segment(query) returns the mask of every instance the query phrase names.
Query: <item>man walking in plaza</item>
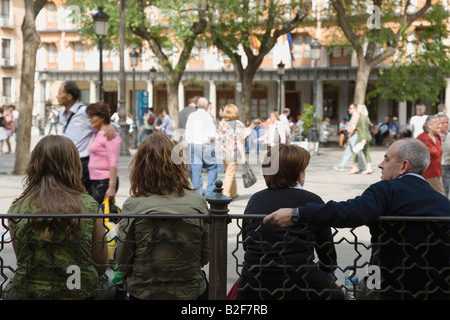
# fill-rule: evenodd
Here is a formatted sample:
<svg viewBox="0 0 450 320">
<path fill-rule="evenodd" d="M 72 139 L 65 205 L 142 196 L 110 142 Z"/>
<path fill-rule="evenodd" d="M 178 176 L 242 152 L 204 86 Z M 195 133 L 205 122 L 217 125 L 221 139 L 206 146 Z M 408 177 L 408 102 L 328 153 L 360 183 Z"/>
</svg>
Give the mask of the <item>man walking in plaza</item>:
<svg viewBox="0 0 450 320">
<path fill-rule="evenodd" d="M 196 96 L 191 99 L 190 98 L 190 103 L 181 111 L 180 112 L 178 118 L 178 129 L 186 129 L 186 125 L 189 115 L 197 110 L 197 102 L 200 97 Z"/>
<path fill-rule="evenodd" d="M 309 203 L 302 207 L 277 210 L 264 218 L 263 223 L 271 223 L 283 227 L 304 223 L 311 226 L 327 226 L 341 228 L 368 225 L 372 238 L 372 252 L 370 264 L 380 267 L 381 272 L 381 289 L 377 293 L 379 298 L 430 299 L 448 299 L 448 280 L 450 276 L 448 265 L 450 258 L 450 222 L 419 221 L 415 222 L 388 222 L 378 221 L 381 216 L 436 217 L 450 218 L 450 203 L 447 198 L 432 188 L 421 176 L 430 163 L 428 148 L 419 140 L 410 138 L 396 141 L 388 149 L 379 167 L 382 173 L 382 181 L 372 184 L 362 195 L 350 200 L 338 202 L 330 201 L 322 205 Z"/>
<path fill-rule="evenodd" d="M 88 192 L 90 191 L 91 182 L 90 181 L 88 168 L 89 156 L 88 147 L 92 141 L 95 133 L 97 129 L 93 128 L 90 123 L 86 111 L 87 106 L 81 100 L 80 102 L 81 92 L 77 84 L 72 81 L 65 81 L 59 88 L 57 98 L 59 104 L 65 108 L 59 113 L 59 121 L 62 127 L 63 135 L 73 141 L 79 152 L 83 171 L 82 178 L 82 182 Z M 116 130 L 114 126 L 110 124 L 105 130 L 105 134 L 110 141 L 115 136 Z"/>
<path fill-rule="evenodd" d="M 208 180 L 206 190 L 204 194 L 207 196 L 214 194 L 215 182 L 217 179 L 218 170 L 215 152 L 215 143 L 217 140 L 217 131 L 212 117 L 207 111 L 209 103 L 205 97 L 200 97 L 197 102 L 197 110 L 189 115 L 186 125 L 185 139 L 189 145 L 190 163 L 192 178 L 192 184 L 197 193 L 203 194 L 203 188 L 202 171 L 204 167 L 208 173 Z"/>
</svg>

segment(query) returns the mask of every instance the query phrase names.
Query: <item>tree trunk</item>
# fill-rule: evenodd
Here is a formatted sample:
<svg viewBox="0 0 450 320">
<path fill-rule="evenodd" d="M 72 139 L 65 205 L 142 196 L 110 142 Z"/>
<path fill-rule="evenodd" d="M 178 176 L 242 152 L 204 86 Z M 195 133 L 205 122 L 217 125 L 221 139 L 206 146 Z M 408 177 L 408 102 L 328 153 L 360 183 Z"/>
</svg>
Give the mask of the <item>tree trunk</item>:
<svg viewBox="0 0 450 320">
<path fill-rule="evenodd" d="M 178 116 L 179 112 L 178 97 L 178 89 L 179 81 L 175 82 L 177 83 L 169 84 L 168 82 L 167 87 L 168 109 L 169 114 L 171 119 L 172 119 L 174 128 L 178 128 Z"/>
<path fill-rule="evenodd" d="M 250 75 L 249 76 L 248 72 L 244 71 L 241 81 L 242 82 L 241 103 L 240 107 L 239 105 L 238 107 L 240 111 L 239 116 L 241 121 L 244 121 L 252 118 L 251 113 L 252 94 L 253 78 L 254 74 Z"/>
<path fill-rule="evenodd" d="M 33 0 L 25 0 L 25 17 L 22 25 L 23 43 L 23 56 L 21 72 L 20 94 L 18 110 L 20 113 L 18 125 L 18 130 L 16 131 L 17 137 L 15 164 L 13 173 L 21 175 L 26 173 L 26 168 L 30 158 L 31 134 L 34 87 L 34 76 L 36 64 L 36 56 L 38 47 L 40 43 L 40 37 L 36 30 L 35 19 L 36 15 Z"/>
<path fill-rule="evenodd" d="M 353 103 L 358 104 L 365 104 L 365 98 L 368 84 L 369 78 L 372 68 L 372 67 L 367 64 L 364 60 L 364 56 L 359 62 L 357 74 L 356 84 L 355 88 L 354 97 Z"/>
</svg>

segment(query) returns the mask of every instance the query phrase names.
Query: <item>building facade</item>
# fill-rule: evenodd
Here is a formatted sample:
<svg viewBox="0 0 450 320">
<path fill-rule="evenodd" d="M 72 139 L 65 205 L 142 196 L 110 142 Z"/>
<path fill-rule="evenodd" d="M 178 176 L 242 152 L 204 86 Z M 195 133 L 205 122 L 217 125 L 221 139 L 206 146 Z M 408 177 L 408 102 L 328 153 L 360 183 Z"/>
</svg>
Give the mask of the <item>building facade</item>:
<svg viewBox="0 0 450 320">
<path fill-rule="evenodd" d="M 24 5 L 22 1 L 4 0 L 0 0 L 0 50 L 1 54 L 0 67 L 0 78 L 1 82 L 0 89 L 2 99 L 0 104 L 4 105 L 17 104 L 19 97 L 21 71 L 22 51 L 22 37 L 21 26 L 24 15 Z"/>
<path fill-rule="evenodd" d="M 334 46 L 330 40 L 333 30 L 322 26 L 326 21 L 326 17 L 320 17 L 318 12 L 326 12 L 328 1 L 312 1 L 312 12 L 317 19 L 315 24 L 302 25 L 291 33 L 280 38 L 274 48 L 265 58 L 253 81 L 251 112 L 252 117 L 267 118 L 273 109 L 281 110 L 289 106 L 294 117 L 304 112 L 307 105 L 316 102 L 317 117 L 322 118 L 328 117 L 336 124 L 347 115 L 347 108 L 353 98 L 357 69 L 356 54 L 342 46 Z M 77 81 L 82 91 L 82 102 L 89 103 L 99 101 L 99 51 L 97 47 L 82 41 L 79 32 L 79 10 L 76 6 L 66 7 L 63 0 L 53 0 L 48 2 L 37 18 L 36 23 L 42 41 L 37 54 L 35 96 L 35 113 L 45 113 L 45 101 L 57 104 L 56 97 L 60 83 L 69 80 Z M 188 104 L 188 99 L 196 95 L 207 96 L 213 105 L 213 114 L 217 116 L 219 108 L 238 101 L 241 87 L 230 63 L 213 47 L 207 47 L 205 42 L 198 40 L 179 87 L 179 110 Z M 2 90 L 3 102 L 17 102 L 20 68 L 13 64 L 20 61 L 21 46 L 20 27 L 24 10 L 17 1 L 1 0 L 3 24 L 13 21 L 15 28 L 0 27 L 2 38 Z M 149 106 L 158 112 L 167 106 L 167 94 L 165 80 L 155 57 L 149 49 L 141 53 L 134 75 L 136 96 L 135 102 L 140 106 Z M 103 81 L 105 101 L 110 105 L 112 113 L 117 110 L 119 93 L 119 56 L 116 52 L 103 50 Z M 372 100 L 368 106 L 372 122 L 377 123 L 387 116 L 397 116 L 401 125 L 405 125 L 414 112 L 412 103 L 388 101 L 378 98 Z M 133 89 L 133 70 L 130 64 L 130 48 L 125 48 L 126 88 L 126 110 L 131 113 Z M 311 58 L 311 42 L 314 37 L 322 44 L 322 54 L 317 62 Z M 450 85 L 440 93 L 440 101 L 450 106 Z M 376 68 L 370 76 L 368 90 L 374 87 L 379 75 Z M 277 74 L 277 64 L 284 62 L 285 72 L 282 77 Z M 149 69 L 156 68 L 156 79 L 151 79 Z M 434 113 L 437 107 L 428 105 L 428 113 Z M 380 67 L 388 67 L 392 60 L 386 60 Z"/>
</svg>

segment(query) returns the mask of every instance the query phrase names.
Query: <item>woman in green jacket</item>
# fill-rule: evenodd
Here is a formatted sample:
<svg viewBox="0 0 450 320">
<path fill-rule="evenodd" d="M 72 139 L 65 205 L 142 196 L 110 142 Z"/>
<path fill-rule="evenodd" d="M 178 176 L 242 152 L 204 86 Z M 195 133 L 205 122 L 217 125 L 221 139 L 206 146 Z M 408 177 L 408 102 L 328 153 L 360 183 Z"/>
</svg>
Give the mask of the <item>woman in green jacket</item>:
<svg viewBox="0 0 450 320">
<path fill-rule="evenodd" d="M 108 252 L 106 242 L 106 231 L 102 219 L 88 218 L 42 218 L 36 217 L 28 219 L 14 219 L 10 221 L 10 232 L 13 246 L 17 259 L 17 266 L 12 283 L 3 291 L 7 293 L 4 299 L 86 299 L 91 298 L 106 299 L 115 298 L 115 289 L 110 281 L 108 291 L 97 290 L 104 279 L 108 258 Z M 98 213 L 98 204 L 86 191 L 81 181 L 82 170 L 78 152 L 73 142 L 64 136 L 49 135 L 41 139 L 32 152 L 26 172 L 24 192 L 12 204 L 7 213 L 12 214 L 61 214 Z"/>
<path fill-rule="evenodd" d="M 358 138 L 355 145 L 356 146 L 361 142 L 364 146 L 362 150 L 354 153 L 354 162 L 352 170 L 349 172 L 353 173 L 357 173 L 359 171 L 358 166 L 358 162 L 359 152 L 362 152 L 365 158 L 366 166 L 366 170 L 362 171 L 362 174 L 369 174 L 373 173 L 371 162 L 371 158 L 369 150 L 369 147 L 372 140 L 372 136 L 370 130 L 370 121 L 367 108 L 364 104 L 359 104 L 357 107 L 357 111 L 360 115 L 356 126 L 356 130 L 358 134 Z"/>
<path fill-rule="evenodd" d="M 125 201 L 122 209 L 123 213 L 139 214 L 143 218 L 122 219 L 119 225 L 116 259 L 121 271 L 125 273 L 122 278 L 124 287 L 130 299 L 149 300 L 207 299 L 208 295 L 206 279 L 202 267 L 209 262 L 209 248 L 208 229 L 203 218 L 152 218 L 151 214 L 168 214 L 172 215 L 189 214 L 208 214 L 208 209 L 204 197 L 192 190 L 187 167 L 185 163 L 176 164 L 171 155 L 178 148 L 168 135 L 159 132 L 152 134 L 142 141 L 130 166 L 130 197 Z"/>
</svg>

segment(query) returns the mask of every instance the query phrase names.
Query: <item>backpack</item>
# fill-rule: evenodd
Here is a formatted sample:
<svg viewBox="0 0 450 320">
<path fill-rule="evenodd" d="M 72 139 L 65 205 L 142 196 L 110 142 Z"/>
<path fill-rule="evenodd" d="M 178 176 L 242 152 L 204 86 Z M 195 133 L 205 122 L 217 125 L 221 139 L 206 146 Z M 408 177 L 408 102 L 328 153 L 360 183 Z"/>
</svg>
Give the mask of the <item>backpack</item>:
<svg viewBox="0 0 450 320">
<path fill-rule="evenodd" d="M 150 115 L 147 122 L 148 122 L 149 125 L 153 125 L 155 121 L 155 118 L 153 114 L 150 114 Z"/>
</svg>

